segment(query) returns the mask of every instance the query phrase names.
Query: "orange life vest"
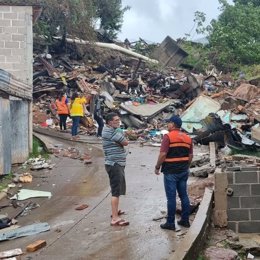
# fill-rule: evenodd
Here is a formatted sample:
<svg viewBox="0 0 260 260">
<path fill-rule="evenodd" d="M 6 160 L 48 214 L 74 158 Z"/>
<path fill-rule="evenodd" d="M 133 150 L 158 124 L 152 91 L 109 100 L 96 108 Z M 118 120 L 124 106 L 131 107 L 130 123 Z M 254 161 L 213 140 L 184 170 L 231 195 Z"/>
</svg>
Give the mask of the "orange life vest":
<svg viewBox="0 0 260 260">
<path fill-rule="evenodd" d="M 66 102 L 66 98 L 64 95 L 61 100 L 61 102 L 58 98 L 56 101 L 57 111 L 58 114 L 63 114 L 67 115 L 69 114 L 69 110 L 67 105 Z"/>
<path fill-rule="evenodd" d="M 192 145 L 192 141 L 190 137 L 186 134 L 177 129 L 176 129 L 167 134 L 169 138 L 170 143 L 169 145 L 169 149 L 164 162 L 162 166 L 162 171 L 165 172 L 169 172 L 176 173 L 188 170 L 189 166 L 189 158 L 191 151 Z"/>
</svg>

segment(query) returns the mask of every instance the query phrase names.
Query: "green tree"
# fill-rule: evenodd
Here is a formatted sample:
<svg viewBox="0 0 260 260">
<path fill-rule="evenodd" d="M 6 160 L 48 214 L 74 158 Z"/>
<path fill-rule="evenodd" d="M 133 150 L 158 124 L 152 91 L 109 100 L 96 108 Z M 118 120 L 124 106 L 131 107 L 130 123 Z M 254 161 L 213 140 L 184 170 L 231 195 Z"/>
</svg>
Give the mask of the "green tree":
<svg viewBox="0 0 260 260">
<path fill-rule="evenodd" d="M 237 4 L 247 5 L 248 4 L 253 4 L 255 6 L 260 6 L 260 1 L 258 0 L 234 0 L 234 3 Z"/>
<path fill-rule="evenodd" d="M 53 36 L 61 36 L 64 40 L 67 35 L 79 37 L 83 39 L 91 39 L 93 36 L 93 19 L 95 11 L 93 4 L 91 0 L 44 0 L 43 3 L 44 5 L 42 14 L 40 18 L 34 27 L 34 31 L 36 34 L 44 36 L 50 44 L 53 40 Z"/>
<path fill-rule="evenodd" d="M 94 0 L 94 3 L 96 7 L 96 17 L 100 19 L 100 29 L 103 29 L 106 35 L 107 36 L 112 39 L 116 38 L 117 33 L 119 32 L 122 26 L 123 22 L 123 16 L 126 11 L 130 9 L 130 6 L 122 7 L 122 1 L 120 0 Z"/>
<path fill-rule="evenodd" d="M 211 49 L 211 58 L 214 64 L 225 71 L 230 71 L 235 69 L 242 65 L 260 64 L 260 7 L 256 6 L 252 3 L 246 4 L 237 3 L 234 5 L 228 5 L 225 0 L 221 0 L 223 11 L 216 22 L 214 19 L 211 23 L 211 28 L 209 36 L 209 41 Z"/>
</svg>

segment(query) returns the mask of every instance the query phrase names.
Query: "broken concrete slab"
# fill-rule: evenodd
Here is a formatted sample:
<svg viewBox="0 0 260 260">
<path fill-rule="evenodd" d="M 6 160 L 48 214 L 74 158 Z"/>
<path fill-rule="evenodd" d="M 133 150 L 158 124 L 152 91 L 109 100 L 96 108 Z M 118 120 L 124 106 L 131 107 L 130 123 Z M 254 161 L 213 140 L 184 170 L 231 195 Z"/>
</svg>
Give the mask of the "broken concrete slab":
<svg viewBox="0 0 260 260">
<path fill-rule="evenodd" d="M 23 254 L 23 253 L 22 249 L 18 248 L 14 249 L 6 251 L 0 252 L 0 259 L 4 259 L 6 258 L 10 259 L 8 258 L 16 256 Z"/>
<path fill-rule="evenodd" d="M 26 226 L 18 228 L 14 230 L 10 230 L 6 232 L 0 232 L 0 241 L 8 240 L 26 236 L 33 235 L 43 232 L 49 231 L 50 229 L 50 227 L 48 223 L 44 222 L 45 223 L 39 223 Z"/>
</svg>

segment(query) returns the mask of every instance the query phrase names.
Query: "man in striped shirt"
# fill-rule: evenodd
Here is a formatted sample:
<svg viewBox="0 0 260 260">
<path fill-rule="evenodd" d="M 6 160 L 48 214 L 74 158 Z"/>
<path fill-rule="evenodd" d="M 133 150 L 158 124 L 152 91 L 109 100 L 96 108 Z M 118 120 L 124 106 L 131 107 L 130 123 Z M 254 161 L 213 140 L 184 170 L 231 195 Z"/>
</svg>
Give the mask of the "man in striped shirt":
<svg viewBox="0 0 260 260">
<path fill-rule="evenodd" d="M 111 200 L 112 214 L 111 226 L 124 226 L 129 225 L 129 222 L 122 219 L 119 215 L 124 213 L 118 210 L 119 204 L 119 199 L 120 195 L 125 195 L 126 190 L 125 175 L 124 171 L 126 163 L 126 152 L 124 146 L 128 146 L 128 141 L 126 140 L 122 131 L 118 131 L 120 124 L 120 120 L 119 116 L 115 113 L 109 113 L 106 117 L 106 124 L 102 132 L 103 143 L 103 147 L 105 158 L 105 167 L 109 177 L 112 196 Z"/>
</svg>

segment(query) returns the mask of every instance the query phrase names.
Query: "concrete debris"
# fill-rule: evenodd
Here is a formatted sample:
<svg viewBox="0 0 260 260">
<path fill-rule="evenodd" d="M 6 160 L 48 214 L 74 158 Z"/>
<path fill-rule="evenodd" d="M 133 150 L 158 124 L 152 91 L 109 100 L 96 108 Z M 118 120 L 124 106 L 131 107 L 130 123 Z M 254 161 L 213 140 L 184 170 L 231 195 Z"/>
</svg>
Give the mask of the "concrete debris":
<svg viewBox="0 0 260 260">
<path fill-rule="evenodd" d="M 207 248 L 205 252 L 205 256 L 210 260 L 238 260 L 239 258 L 238 253 L 233 250 L 224 248 L 214 247 L 213 246 L 208 248 Z"/>
<path fill-rule="evenodd" d="M 50 227 L 48 223 L 36 223 L 38 224 L 34 224 L 18 228 L 14 230 L 10 230 L 6 232 L 1 232 L 0 230 L 0 241 L 8 240 L 26 236 L 34 235 L 39 233 L 49 231 L 50 229 Z"/>
<path fill-rule="evenodd" d="M 6 251 L 0 252 L 0 259 L 4 259 L 16 256 L 20 255 L 24 254 L 23 253 L 22 249 L 18 248 L 14 249 Z"/>
</svg>

